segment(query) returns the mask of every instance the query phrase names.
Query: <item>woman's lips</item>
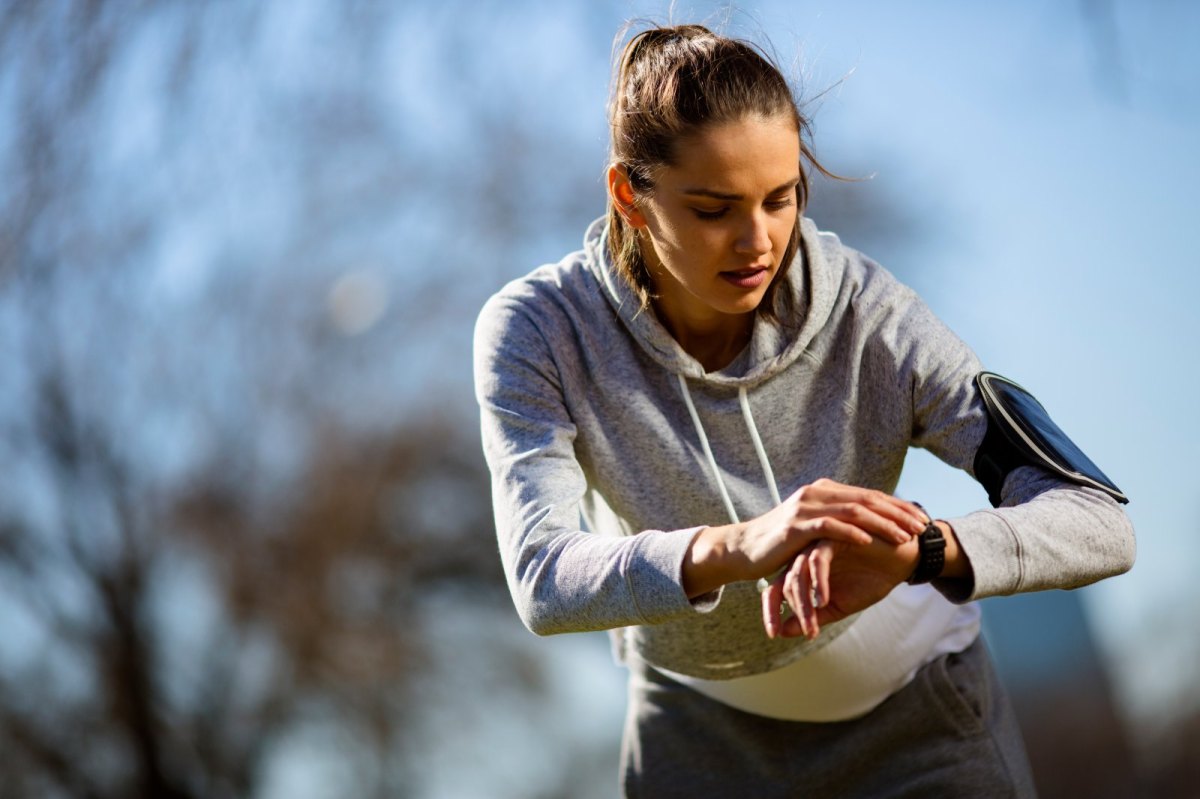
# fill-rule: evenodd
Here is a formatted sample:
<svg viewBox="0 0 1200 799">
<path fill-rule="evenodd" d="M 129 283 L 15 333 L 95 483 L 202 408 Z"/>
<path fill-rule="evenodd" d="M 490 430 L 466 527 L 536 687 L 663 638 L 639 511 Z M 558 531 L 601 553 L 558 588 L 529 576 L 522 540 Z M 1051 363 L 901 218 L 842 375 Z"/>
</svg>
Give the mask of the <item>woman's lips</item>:
<svg viewBox="0 0 1200 799">
<path fill-rule="evenodd" d="M 756 267 L 745 269 L 725 271 L 719 273 L 720 277 L 735 286 L 746 289 L 757 288 L 765 282 L 770 272 L 769 267 Z"/>
</svg>

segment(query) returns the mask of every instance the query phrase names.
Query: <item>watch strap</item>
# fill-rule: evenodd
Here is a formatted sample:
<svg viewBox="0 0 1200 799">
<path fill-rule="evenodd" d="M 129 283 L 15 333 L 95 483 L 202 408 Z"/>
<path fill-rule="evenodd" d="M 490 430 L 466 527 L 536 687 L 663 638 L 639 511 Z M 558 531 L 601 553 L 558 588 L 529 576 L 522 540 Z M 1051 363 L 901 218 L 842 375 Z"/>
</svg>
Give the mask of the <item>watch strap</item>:
<svg viewBox="0 0 1200 799">
<path fill-rule="evenodd" d="M 946 541 L 941 530 L 931 519 L 918 537 L 919 555 L 918 563 L 907 582 L 914 585 L 928 583 L 941 575 L 945 564 L 945 551 Z"/>
</svg>

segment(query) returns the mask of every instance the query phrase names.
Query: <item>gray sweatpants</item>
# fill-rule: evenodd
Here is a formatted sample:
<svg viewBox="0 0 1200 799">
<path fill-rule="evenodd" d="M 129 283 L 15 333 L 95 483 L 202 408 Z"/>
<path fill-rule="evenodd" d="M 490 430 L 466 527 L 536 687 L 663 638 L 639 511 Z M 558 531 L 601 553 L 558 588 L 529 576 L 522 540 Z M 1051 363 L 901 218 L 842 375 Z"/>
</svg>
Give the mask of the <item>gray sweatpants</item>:
<svg viewBox="0 0 1200 799">
<path fill-rule="evenodd" d="M 1009 702 L 996 676 L 981 638 L 964 652 L 941 657 L 922 668 L 912 682 L 864 717 L 843 722 L 817 723 L 783 721 L 742 712 L 696 692 L 635 661 L 631 664 L 628 711 L 622 747 L 621 777 L 623 796 L 633 799 L 695 799 L 706 797 L 766 799 L 804 797 L 1032 797 L 1036 795 L 1024 746 Z"/>
</svg>

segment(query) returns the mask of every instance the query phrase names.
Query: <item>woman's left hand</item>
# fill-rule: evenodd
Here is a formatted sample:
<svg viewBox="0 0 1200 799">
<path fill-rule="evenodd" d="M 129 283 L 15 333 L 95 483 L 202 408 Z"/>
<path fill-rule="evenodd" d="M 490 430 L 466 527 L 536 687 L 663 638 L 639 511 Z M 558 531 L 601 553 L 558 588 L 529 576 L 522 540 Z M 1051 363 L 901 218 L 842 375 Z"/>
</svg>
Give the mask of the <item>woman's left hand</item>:
<svg viewBox="0 0 1200 799">
<path fill-rule="evenodd" d="M 769 636 L 816 638 L 821 625 L 837 621 L 875 604 L 911 575 L 917 561 L 917 540 L 898 546 L 877 539 L 868 544 L 847 544 L 826 539 L 812 543 L 795 559 L 789 569 L 775 579 L 762 595 L 764 623 Z M 781 605 L 785 599 L 792 610 L 792 615 L 782 620 Z"/>
<path fill-rule="evenodd" d="M 912 575 L 919 558 L 919 541 L 915 538 L 905 544 L 895 545 L 876 539 L 864 546 L 825 539 L 814 542 L 804 549 L 783 574 L 776 578 L 762 595 L 764 625 L 769 636 L 816 638 L 822 624 L 835 622 L 869 607 L 887 596 L 894 588 Z M 962 577 L 967 566 L 951 527 L 943 522 L 937 522 L 947 541 L 947 568 L 942 574 L 947 577 Z M 781 605 L 785 599 L 793 611 L 792 615 L 782 620 Z"/>
</svg>

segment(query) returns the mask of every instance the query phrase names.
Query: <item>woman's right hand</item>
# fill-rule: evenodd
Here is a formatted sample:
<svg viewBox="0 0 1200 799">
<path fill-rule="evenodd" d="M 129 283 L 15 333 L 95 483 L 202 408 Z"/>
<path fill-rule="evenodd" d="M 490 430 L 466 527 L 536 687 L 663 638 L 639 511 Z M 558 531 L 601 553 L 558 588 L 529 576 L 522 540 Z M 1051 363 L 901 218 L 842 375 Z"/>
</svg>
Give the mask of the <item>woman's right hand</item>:
<svg viewBox="0 0 1200 799">
<path fill-rule="evenodd" d="M 693 540 L 683 567 L 683 585 L 689 597 L 696 597 L 731 582 L 769 577 L 783 569 L 810 544 L 821 539 L 866 545 L 876 539 L 896 545 L 905 543 L 924 529 L 926 516 L 918 506 L 880 491 L 852 486 L 824 478 L 799 489 L 777 506 L 760 516 L 742 523 L 702 529 Z"/>
</svg>

